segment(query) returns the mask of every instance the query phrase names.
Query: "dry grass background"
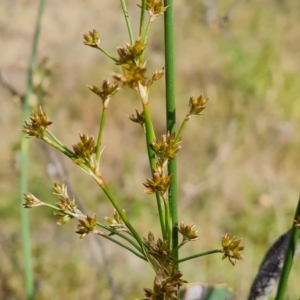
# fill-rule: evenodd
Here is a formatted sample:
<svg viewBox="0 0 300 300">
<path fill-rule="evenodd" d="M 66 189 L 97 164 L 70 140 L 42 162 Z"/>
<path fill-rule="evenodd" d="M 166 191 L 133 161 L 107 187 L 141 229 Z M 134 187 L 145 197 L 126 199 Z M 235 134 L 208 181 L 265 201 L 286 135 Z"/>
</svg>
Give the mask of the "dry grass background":
<svg viewBox="0 0 300 300">
<path fill-rule="evenodd" d="M 202 281 L 212 283 L 226 282 L 236 293 L 239 299 L 245 299 L 258 266 L 266 250 L 279 235 L 289 228 L 299 194 L 300 138 L 300 58 L 299 21 L 300 5 L 298 0 L 278 1 L 241 1 L 229 23 L 221 28 L 218 21 L 228 10 L 233 1 L 179 1 L 175 3 L 178 121 L 182 119 L 186 112 L 189 95 L 203 93 L 210 98 L 205 115 L 191 120 L 183 140 L 183 147 L 178 157 L 180 204 L 180 220 L 198 224 L 201 240 L 185 246 L 182 256 L 219 247 L 222 233 L 228 232 L 244 239 L 246 259 L 233 268 L 218 255 L 183 263 L 182 268 L 188 281 Z M 118 45 L 123 45 L 128 39 L 118 1 L 105 0 L 69 1 L 51 0 L 46 6 L 39 49 L 39 58 L 48 57 L 54 73 L 49 95 L 44 106 L 54 124 L 52 129 L 69 147 L 78 140 L 77 131 L 95 135 L 101 109 L 99 101 L 86 87 L 86 83 L 98 85 L 115 68 L 96 50 L 83 46 L 81 34 L 93 28 L 97 29 L 106 48 L 113 52 Z M 92 237 L 79 242 L 74 232 L 75 223 L 58 228 L 51 211 L 37 209 L 31 211 L 32 242 L 38 299 L 112 299 L 100 250 Z M 113 99 L 104 137 L 105 149 L 102 160 L 102 171 L 139 231 L 145 235 L 149 229 L 158 234 L 157 218 L 154 199 L 143 194 L 142 182 L 149 176 L 143 138 L 140 128 L 128 121 L 127 117 L 140 103 L 132 91 L 122 91 Z M 0 185 L 1 196 L 0 207 L 0 246 L 1 256 L 0 279 L 0 299 L 24 299 L 20 237 L 18 186 L 18 148 L 22 123 L 20 103 L 0 86 L 0 118 L 1 152 Z M 23 0 L 2 0 L 0 4 L 0 69 L 20 93 L 24 92 L 27 66 L 37 8 L 37 1 Z M 142 287 L 151 286 L 153 274 L 147 266 L 116 246 L 103 240 L 108 262 L 120 300 L 142 298 Z M 95 212 L 99 219 L 112 214 L 111 208 L 93 181 L 66 161 L 74 191 L 83 199 L 89 213 Z M 51 192 L 51 182 L 46 173 L 48 157 L 34 140 L 30 145 L 31 154 L 30 169 L 30 190 L 42 199 L 54 202 Z M 154 24 L 148 47 L 148 66 L 151 71 L 163 65 L 162 18 Z M 164 88 L 162 80 L 152 89 L 151 107 L 158 136 L 164 132 Z M 299 258 L 290 281 L 288 299 L 299 299 Z M 140 13 L 134 1 L 127 1 L 132 21 Z M 202 10 L 208 4 L 212 5 L 210 12 Z M 211 17 L 208 24 L 203 21 L 207 15 Z"/>
</svg>

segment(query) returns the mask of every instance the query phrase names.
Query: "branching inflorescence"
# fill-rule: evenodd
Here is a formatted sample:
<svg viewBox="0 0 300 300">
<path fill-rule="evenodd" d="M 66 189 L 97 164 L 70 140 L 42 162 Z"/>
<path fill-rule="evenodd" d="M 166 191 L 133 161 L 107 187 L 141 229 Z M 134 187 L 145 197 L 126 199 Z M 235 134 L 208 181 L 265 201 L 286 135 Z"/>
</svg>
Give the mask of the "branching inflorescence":
<svg viewBox="0 0 300 300">
<path fill-rule="evenodd" d="M 187 123 L 193 115 L 201 115 L 208 100 L 201 95 L 196 98 L 191 96 L 188 102 L 188 111 L 177 133 L 166 132 L 160 139 L 156 138 L 151 117 L 149 101 L 149 95 L 152 85 L 164 75 L 164 67 L 157 71 L 148 78 L 146 74 L 146 62 L 144 58 L 147 45 L 147 40 L 151 25 L 157 17 L 164 14 L 168 8 L 164 6 L 161 0 L 142 1 L 141 8 L 149 12 L 148 23 L 144 31 L 144 20 L 142 16 L 140 27 L 140 35 L 134 42 L 130 33 L 131 42 L 122 47 L 117 47 L 117 57 L 113 56 L 105 50 L 100 42 L 100 36 L 95 29 L 83 35 L 85 45 L 99 50 L 121 68 L 121 72 L 112 74 L 113 81 L 104 79 L 100 88 L 94 85 L 88 85 L 88 88 L 102 99 L 102 114 L 100 119 L 97 140 L 86 134 L 80 133 L 78 142 L 70 149 L 62 143 L 48 128 L 52 124 L 41 106 L 37 112 L 31 112 L 30 121 L 26 122 L 23 130 L 29 138 L 38 138 L 63 153 L 88 174 L 94 178 L 113 206 L 114 212 L 112 217 L 105 217 L 106 224 L 99 222 L 95 214 L 85 215 L 78 209 L 75 199 L 69 197 L 66 185 L 62 183 L 53 183 L 54 194 L 59 200 L 53 205 L 42 201 L 30 193 L 24 193 L 24 208 L 30 208 L 40 206 L 47 206 L 53 209 L 59 218 L 57 224 L 62 225 L 67 223 L 72 219 L 78 219 L 76 232 L 82 240 L 88 233 L 93 233 L 116 243 L 150 264 L 155 273 L 153 289 L 144 288 L 146 299 L 178 299 L 178 293 L 180 288 L 186 281 L 182 279 L 182 274 L 177 265 L 181 262 L 195 257 L 213 253 L 223 253 L 223 258 L 227 257 L 234 266 L 237 260 L 244 259 L 240 252 L 245 247 L 239 246 L 241 240 L 236 240 L 225 233 L 222 239 L 222 248 L 178 260 L 174 259 L 174 251 L 191 241 L 198 241 L 198 231 L 195 224 L 187 225 L 182 221 L 176 228 L 172 228 L 168 190 L 173 177 L 168 171 L 168 163 L 175 158 L 176 154 L 181 148 L 182 134 Z M 128 87 L 137 92 L 141 101 L 142 110 L 135 109 L 135 113 L 128 117 L 131 121 L 140 125 L 145 133 L 148 157 L 152 176 L 144 182 L 145 194 L 155 194 L 157 203 L 162 238 L 155 239 L 153 234 L 149 231 L 147 238 L 142 238 L 130 221 L 125 211 L 109 189 L 102 174 L 100 161 L 102 149 L 102 136 L 110 100 L 123 87 Z M 182 241 L 175 250 L 171 248 L 172 230 L 177 230 L 182 236 Z M 123 0 L 121 1 L 129 32 L 132 32 Z M 117 235 L 120 239 L 114 239 Z"/>
</svg>

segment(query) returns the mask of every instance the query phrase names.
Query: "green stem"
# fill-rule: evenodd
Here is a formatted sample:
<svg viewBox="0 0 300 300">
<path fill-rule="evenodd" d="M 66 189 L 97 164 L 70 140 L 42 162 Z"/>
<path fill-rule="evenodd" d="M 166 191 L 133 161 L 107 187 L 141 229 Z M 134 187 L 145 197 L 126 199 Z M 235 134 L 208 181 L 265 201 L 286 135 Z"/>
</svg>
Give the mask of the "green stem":
<svg viewBox="0 0 300 300">
<path fill-rule="evenodd" d="M 147 42 L 151 27 L 151 23 L 152 24 L 150 21 L 150 19 L 147 25 L 145 33 L 142 42 L 143 40 L 143 44 L 146 44 Z"/>
<path fill-rule="evenodd" d="M 101 228 L 106 230 L 124 239 L 129 243 L 135 247 L 139 252 L 143 254 L 143 252 L 141 248 L 130 239 L 126 236 L 116 230 L 113 229 L 98 222 L 97 221 L 97 225 Z M 144 260 L 146 260 L 144 256 L 142 256 L 132 249 L 120 242 L 114 239 L 109 236 L 105 235 L 100 235 L 114 242 L 124 248 L 130 251 L 136 255 Z M 53 205 L 48 203 L 44 203 L 44 205 L 49 207 L 57 211 L 61 211 L 61 209 Z M 79 215 L 70 211 L 64 211 L 64 213 L 73 217 L 75 218 L 79 217 L 77 216 Z"/>
<path fill-rule="evenodd" d="M 133 246 L 141 253 L 143 254 L 143 252 L 141 248 L 132 240 L 128 237 L 120 232 L 111 228 L 111 227 L 106 226 L 100 223 L 97 223 L 98 226 L 118 236 L 122 238 L 132 245 Z"/>
<path fill-rule="evenodd" d="M 99 166 L 100 160 L 101 149 L 102 137 L 104 126 L 106 118 L 107 113 L 107 109 L 103 104 L 103 109 L 101 119 L 100 121 L 98 134 L 96 150 L 96 162 L 97 166 Z"/>
<path fill-rule="evenodd" d="M 115 208 L 125 224 L 136 240 L 141 248 L 143 249 L 143 242 L 139 235 L 129 221 L 126 215 L 123 211 L 119 204 L 110 191 L 104 182 L 102 180 L 102 184 L 100 186 L 111 202 L 114 207 Z"/>
<path fill-rule="evenodd" d="M 21 143 L 21 163 L 20 186 L 21 211 L 22 243 L 23 251 L 24 273 L 25 281 L 26 299 L 30 300 L 34 299 L 34 284 L 32 266 L 31 252 L 30 233 L 30 228 L 28 211 L 22 207 L 23 201 L 23 191 L 28 190 L 28 140 L 23 133 Z M 27 84 L 25 97 L 23 105 L 23 121 L 27 121 L 29 118 L 29 99 L 32 93 L 32 87 L 33 83 L 32 81 L 34 69 L 36 64 L 38 43 L 40 34 L 41 25 L 42 17 L 45 6 L 45 0 L 40 0 L 36 22 L 31 54 L 29 65 L 27 73 Z"/>
<path fill-rule="evenodd" d="M 142 0 L 141 12 L 140 23 L 139 36 L 141 37 L 143 36 L 144 24 L 145 15 L 146 9 L 146 0 Z"/>
<path fill-rule="evenodd" d="M 43 137 L 43 140 L 48 144 L 51 146 L 55 147 L 57 149 L 61 152 L 63 153 L 70 158 L 72 158 L 74 157 L 74 153 L 63 144 L 59 141 L 53 133 L 47 129 L 47 133 L 53 140 L 53 141 L 46 137 Z"/>
<path fill-rule="evenodd" d="M 181 136 L 182 138 L 182 133 L 185 127 L 186 127 L 187 121 L 190 119 L 186 117 L 183 121 L 178 131 L 175 139 L 174 144 L 178 141 Z"/>
<path fill-rule="evenodd" d="M 149 161 L 150 166 L 152 174 L 153 175 L 156 168 L 156 162 L 155 153 L 151 147 L 151 143 L 156 139 L 154 130 L 151 117 L 148 100 L 142 99 L 143 109 L 145 121 L 146 137 L 147 148 Z M 159 217 L 163 239 L 165 240 L 167 239 L 167 235 L 166 222 L 164 210 L 164 204 L 162 199 L 159 194 L 160 193 L 156 193 L 156 200 L 158 209 Z"/>
<path fill-rule="evenodd" d="M 131 25 L 129 15 L 127 9 L 125 0 L 121 0 L 121 4 L 125 19 L 129 35 L 131 45 L 135 44 L 134 43 L 134 39 Z"/>
<path fill-rule="evenodd" d="M 179 263 L 189 260 L 199 257 L 208 255 L 216 253 L 222 253 L 222 250 L 220 249 L 217 249 L 213 250 L 205 252 L 190 256 L 180 259 L 177 262 Z"/>
<path fill-rule="evenodd" d="M 291 233 L 289 242 L 287 250 L 285 257 L 283 268 L 279 282 L 278 287 L 277 294 L 275 300 L 280 300 L 284 299 L 284 295 L 286 290 L 288 278 L 292 265 L 296 247 L 298 242 L 299 236 L 299 229 L 297 229 L 294 225 L 294 221 L 300 214 L 300 196 L 298 202 L 298 203 L 292 225 Z"/>
<path fill-rule="evenodd" d="M 139 253 L 135 251 L 131 248 L 125 245 L 109 236 L 105 235 L 100 235 L 103 237 L 115 243 L 131 252 L 138 257 L 145 261 L 147 261 L 147 260 L 144 256 L 139 254 Z"/>
<path fill-rule="evenodd" d="M 97 48 L 108 57 L 114 61 L 114 62 L 118 62 L 118 58 L 117 60 L 115 57 L 105 50 L 101 48 Z"/>
<path fill-rule="evenodd" d="M 175 73 L 174 50 L 174 32 L 173 9 L 173 0 L 165 0 L 164 3 L 165 6 L 169 6 L 167 10 L 164 15 L 165 41 L 165 66 L 166 70 L 165 74 L 166 88 L 166 108 L 167 130 L 168 132 L 173 133 L 176 131 L 176 115 L 175 92 Z M 178 206 L 177 183 L 177 168 L 176 157 L 169 162 L 168 169 L 168 174 L 172 174 L 172 179 L 169 190 L 169 198 L 172 221 L 172 249 L 174 249 L 173 255 L 176 261 L 178 260 L 178 232 L 177 228 L 178 222 Z"/>
<path fill-rule="evenodd" d="M 170 208 L 169 201 L 165 201 L 165 219 L 166 235 L 167 233 L 166 239 L 168 242 L 169 250 L 171 245 L 172 229 L 172 224 L 170 216 Z"/>
</svg>

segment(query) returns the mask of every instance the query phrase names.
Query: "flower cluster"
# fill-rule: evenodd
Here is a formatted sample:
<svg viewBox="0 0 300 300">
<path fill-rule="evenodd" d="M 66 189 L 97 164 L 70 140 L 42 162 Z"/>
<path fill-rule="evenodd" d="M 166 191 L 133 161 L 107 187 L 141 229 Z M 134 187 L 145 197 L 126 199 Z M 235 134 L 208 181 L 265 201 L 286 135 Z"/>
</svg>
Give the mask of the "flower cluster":
<svg viewBox="0 0 300 300">
<path fill-rule="evenodd" d="M 98 33 L 94 28 L 91 32 L 90 30 L 88 34 L 83 34 L 84 41 L 83 43 L 88 46 L 99 49 L 101 49 L 100 44 L 100 38 Z"/>
<path fill-rule="evenodd" d="M 113 218 L 109 217 L 105 217 L 105 219 L 109 227 L 118 231 L 124 231 L 129 232 L 124 223 L 122 219 L 116 209 L 115 208 Z M 112 235 L 113 233 L 109 234 Z M 124 213 L 126 212 L 124 211 L 123 211 Z"/>
<path fill-rule="evenodd" d="M 65 224 L 75 217 L 68 213 L 71 213 L 79 216 L 83 214 L 82 213 L 77 207 L 77 205 L 75 199 L 70 199 L 70 198 L 67 191 L 67 187 L 64 183 L 60 184 L 58 183 L 54 183 L 53 187 L 54 193 L 54 195 L 58 196 L 59 200 L 60 201 L 56 203 L 56 207 L 60 210 L 54 213 L 55 215 L 60 217 L 60 220 L 56 224 L 61 225 Z"/>
<path fill-rule="evenodd" d="M 112 95 L 116 94 L 116 93 L 118 89 L 118 84 L 115 80 L 111 83 L 110 84 L 109 80 L 103 80 L 102 87 L 101 91 L 98 87 L 97 87 L 93 85 L 92 86 L 88 85 L 87 86 L 91 91 L 99 96 L 102 100 L 102 101 L 106 108 L 107 106 L 107 104 L 106 104 L 111 97 Z"/>
<path fill-rule="evenodd" d="M 182 273 L 177 267 L 174 261 L 172 254 L 172 250 L 169 249 L 167 241 L 164 241 L 159 238 L 155 242 L 155 238 L 152 232 L 149 231 L 147 240 L 144 237 L 144 241 L 147 248 L 150 256 L 154 259 L 155 265 L 156 277 L 155 277 L 153 289 L 146 288 L 144 289 L 146 298 L 143 300 L 162 299 L 177 299 L 178 292 L 180 288 L 186 281 L 182 279 Z"/>
<path fill-rule="evenodd" d="M 95 170 L 96 166 L 94 158 L 94 156 L 96 149 L 95 142 L 93 137 L 90 137 L 85 134 L 80 133 L 79 136 L 80 138 L 80 142 L 72 146 L 74 151 L 74 157 L 73 159 L 74 163 L 79 164 L 84 164 L 91 168 L 93 170 Z"/>
<path fill-rule="evenodd" d="M 146 5 L 146 9 L 149 13 L 150 19 L 151 24 L 156 18 L 157 17 L 161 15 L 166 11 L 168 7 L 164 7 L 163 4 L 164 4 L 162 0 L 147 0 Z M 137 6 L 141 7 L 140 5 Z"/>
<path fill-rule="evenodd" d="M 146 45 L 142 43 L 141 39 L 139 38 L 138 38 L 135 43 L 134 45 L 129 45 L 131 44 L 126 43 L 125 47 L 117 47 L 117 51 L 119 56 L 116 64 L 119 65 L 123 66 L 128 65 L 137 64 L 139 61 L 140 56 L 143 54 L 146 48 Z"/>
<path fill-rule="evenodd" d="M 204 98 L 203 95 L 201 95 L 197 98 L 196 98 L 192 96 L 190 98 L 189 105 L 190 109 L 188 115 L 189 118 L 192 115 L 201 115 L 203 110 L 206 108 L 206 104 L 209 99 L 208 98 Z"/>
<path fill-rule="evenodd" d="M 170 160 L 174 159 L 175 154 L 181 149 L 180 142 L 181 144 L 181 139 L 180 137 L 177 141 L 174 133 L 171 134 L 169 133 L 167 134 L 162 135 L 160 142 L 156 140 L 152 142 L 151 146 L 156 155 L 158 159 L 159 164 L 162 165 L 164 164 L 166 160 Z"/>
<path fill-rule="evenodd" d="M 135 110 L 136 114 L 135 115 L 133 114 L 130 116 L 128 116 L 129 118 L 132 122 L 140 124 L 143 129 L 145 130 L 145 122 L 144 113 L 142 110 L 141 114 L 136 108 Z"/>
<path fill-rule="evenodd" d="M 242 239 L 239 239 L 235 240 L 235 237 L 230 238 L 229 234 L 226 233 L 226 234 L 222 236 L 222 248 L 223 246 L 222 252 L 224 253 L 222 259 L 224 259 L 227 257 L 232 265 L 235 266 L 236 262 L 236 259 L 241 260 L 245 259 L 243 258 L 245 257 L 238 252 L 244 250 L 244 246 L 239 246 L 240 243 Z"/>
<path fill-rule="evenodd" d="M 39 107 L 39 109 L 37 113 L 32 112 L 30 115 L 30 119 L 31 121 L 30 123 L 25 121 L 25 125 L 23 127 L 23 132 L 25 132 L 29 138 L 34 138 L 34 137 L 42 139 L 46 134 L 47 127 L 52 124 L 52 122 L 48 120 L 47 116 L 41 107 Z"/>
<path fill-rule="evenodd" d="M 178 227 L 178 231 L 182 234 L 183 238 L 181 245 L 183 245 L 189 241 L 195 241 L 199 239 L 197 233 L 198 233 L 198 229 L 196 229 L 195 224 L 191 225 L 187 225 L 183 222 L 180 222 L 180 226 Z"/>
<path fill-rule="evenodd" d="M 39 206 L 46 205 L 45 203 L 41 201 L 37 198 L 31 193 L 23 193 L 25 202 L 23 205 L 25 208 L 31 208 Z"/>
<path fill-rule="evenodd" d="M 79 223 L 76 228 L 76 233 L 80 235 L 80 239 L 84 238 L 85 236 L 91 232 L 95 233 L 99 235 L 103 235 L 103 233 L 95 229 L 95 228 L 97 224 L 97 220 L 95 214 L 92 216 L 83 216 L 80 218 L 78 218 L 79 222 Z"/>
<path fill-rule="evenodd" d="M 147 194 L 158 193 L 162 196 L 164 196 L 168 189 L 170 185 L 172 177 L 172 175 L 166 176 L 164 171 L 162 167 L 158 164 L 157 163 L 157 167 L 153 175 L 153 179 L 146 179 L 148 180 L 142 184 L 146 187 L 145 193 L 146 192 Z"/>
</svg>

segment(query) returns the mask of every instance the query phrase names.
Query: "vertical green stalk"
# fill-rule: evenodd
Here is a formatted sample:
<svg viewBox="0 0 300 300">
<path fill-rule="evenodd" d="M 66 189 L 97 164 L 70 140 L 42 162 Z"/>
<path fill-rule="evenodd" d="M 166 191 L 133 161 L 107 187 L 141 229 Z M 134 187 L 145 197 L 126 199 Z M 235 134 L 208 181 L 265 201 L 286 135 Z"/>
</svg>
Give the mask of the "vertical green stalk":
<svg viewBox="0 0 300 300">
<path fill-rule="evenodd" d="M 290 238 L 287 250 L 285 257 L 283 268 L 279 282 L 276 296 L 275 300 L 280 300 L 284 299 L 284 295 L 286 290 L 287 283 L 289 275 L 292 265 L 296 247 L 298 242 L 299 234 L 299 229 L 298 229 L 293 225 L 295 225 L 294 221 L 300 214 L 300 196 L 299 198 L 297 207 L 293 221 Z"/>
<path fill-rule="evenodd" d="M 103 107 L 101 119 L 100 121 L 98 135 L 96 149 L 96 159 L 97 167 L 99 167 L 100 159 L 101 150 L 102 136 L 105 122 L 107 113 L 107 107 L 106 107 L 103 102 Z"/>
<path fill-rule="evenodd" d="M 131 45 L 135 44 L 134 43 L 134 39 L 132 29 L 130 22 L 129 16 L 126 5 L 125 0 L 121 0 L 122 11 L 123 11 L 127 27 L 129 35 Z"/>
<path fill-rule="evenodd" d="M 139 36 L 142 37 L 143 35 L 144 27 L 144 23 L 146 8 L 146 0 L 142 0 L 141 10 L 140 25 L 139 32 Z"/>
<path fill-rule="evenodd" d="M 164 15 L 165 49 L 165 66 L 166 70 L 165 74 L 166 88 L 166 107 L 167 129 L 168 132 L 172 133 L 176 131 L 176 117 L 175 94 L 175 73 L 174 50 L 174 32 L 173 9 L 173 0 L 164 0 L 164 6 L 169 6 L 167 10 Z M 178 261 L 178 233 L 177 229 L 178 221 L 177 178 L 176 158 L 175 158 L 169 162 L 168 169 L 168 173 L 172 175 L 172 181 L 169 190 L 170 211 L 172 219 L 172 249 L 174 249 L 174 258 Z"/>
<path fill-rule="evenodd" d="M 20 184 L 20 196 L 21 208 L 22 244 L 23 250 L 24 270 L 26 293 L 26 299 L 30 300 L 34 300 L 34 282 L 33 277 L 31 256 L 30 233 L 30 226 L 29 221 L 28 210 L 24 209 L 22 205 L 23 203 L 23 191 L 27 191 L 28 179 L 27 177 L 28 173 L 28 139 L 25 138 L 25 134 L 23 133 L 21 143 L 21 161 Z M 23 121 L 29 119 L 29 99 L 32 92 L 32 82 L 33 72 L 35 68 L 36 63 L 37 49 L 40 32 L 42 16 L 44 9 L 46 0 L 40 0 L 34 35 L 30 60 L 28 69 L 27 74 L 27 84 L 25 97 L 23 105 Z"/>
</svg>

